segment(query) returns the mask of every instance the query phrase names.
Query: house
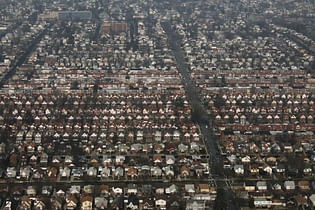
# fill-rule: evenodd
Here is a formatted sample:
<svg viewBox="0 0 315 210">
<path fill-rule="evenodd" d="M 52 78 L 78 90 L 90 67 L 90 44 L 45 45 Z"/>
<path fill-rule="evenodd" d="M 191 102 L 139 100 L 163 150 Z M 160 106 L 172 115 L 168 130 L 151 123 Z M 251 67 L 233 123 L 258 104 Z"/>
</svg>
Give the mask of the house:
<svg viewBox="0 0 315 210">
<path fill-rule="evenodd" d="M 180 175 L 183 177 L 188 177 L 189 175 L 189 168 L 187 166 L 183 165 L 180 170 Z"/>
<path fill-rule="evenodd" d="M 191 142 L 190 145 L 190 150 L 192 151 L 199 152 L 200 148 L 199 144 L 195 142 Z"/>
<path fill-rule="evenodd" d="M 139 204 L 140 203 L 139 207 L 141 210 L 141 208 L 145 210 L 153 210 L 154 208 L 155 203 L 154 202 L 152 199 L 146 198 L 141 199 L 143 200 L 139 200 Z"/>
<path fill-rule="evenodd" d="M 34 196 L 38 193 L 37 192 L 34 186 L 28 186 L 26 190 L 26 194 L 29 196 Z"/>
<path fill-rule="evenodd" d="M 281 191 L 282 190 L 282 186 L 278 183 L 276 183 L 272 185 L 272 189 L 277 191 Z"/>
<path fill-rule="evenodd" d="M 2 209 L 5 210 L 12 210 L 12 202 L 10 200 L 6 200 L 3 204 Z"/>
<path fill-rule="evenodd" d="M 161 131 L 155 131 L 154 136 L 154 140 L 159 142 L 160 140 L 161 142 L 161 136 L 162 138 Z"/>
<path fill-rule="evenodd" d="M 180 153 L 184 153 L 188 151 L 188 146 L 182 143 L 178 145 L 178 150 Z"/>
<path fill-rule="evenodd" d="M 305 164 L 305 166 L 303 170 L 303 173 L 306 175 L 310 175 L 312 172 L 312 166 L 309 164 Z"/>
<path fill-rule="evenodd" d="M 185 192 L 189 194 L 190 195 L 194 194 L 195 192 L 195 188 L 194 184 L 185 184 Z"/>
<path fill-rule="evenodd" d="M 126 168 L 128 167 L 124 168 L 127 170 L 127 175 L 132 178 L 133 178 L 138 176 L 138 172 L 136 168 L 134 167 L 130 167 Z"/>
<path fill-rule="evenodd" d="M 111 206 L 112 209 L 124 209 L 124 198 L 122 197 L 116 197 L 113 201 L 110 206 Z"/>
<path fill-rule="evenodd" d="M 109 178 L 111 176 L 111 172 L 110 168 L 106 167 L 100 167 L 99 169 L 101 177 L 104 178 Z"/>
<path fill-rule="evenodd" d="M 278 205 L 278 207 L 282 207 L 286 206 L 286 204 L 284 200 L 276 199 L 272 199 L 272 206 L 275 206 L 275 209 Z"/>
<path fill-rule="evenodd" d="M 116 195 L 121 195 L 123 193 L 123 189 L 119 187 L 114 188 L 116 187 L 112 187 L 112 192 Z"/>
<path fill-rule="evenodd" d="M 72 176 L 75 178 L 79 178 L 83 177 L 84 173 L 84 170 L 82 168 L 78 167 L 77 168 L 73 168 L 72 171 Z"/>
<path fill-rule="evenodd" d="M 115 161 L 116 165 L 123 165 L 123 164 L 125 160 L 125 156 L 116 156 Z"/>
<path fill-rule="evenodd" d="M 55 193 L 56 195 L 56 196 L 60 197 L 64 197 L 65 195 L 65 190 L 61 189 L 56 189 Z"/>
<path fill-rule="evenodd" d="M 32 204 L 32 200 L 28 197 L 23 197 L 21 200 L 21 208 L 24 209 L 31 209 Z"/>
<path fill-rule="evenodd" d="M 81 210 L 92 210 L 93 202 L 93 197 L 91 196 L 84 196 L 80 198 L 81 202 Z"/>
<path fill-rule="evenodd" d="M 58 198 L 51 198 L 50 201 L 51 205 L 51 209 L 54 210 L 61 210 L 62 208 L 62 200 Z"/>
<path fill-rule="evenodd" d="M 73 195 L 76 195 L 77 193 L 77 195 L 81 193 L 81 186 L 79 185 L 72 185 L 69 189 L 69 193 Z"/>
<path fill-rule="evenodd" d="M 19 143 L 23 140 L 24 136 L 24 131 L 19 131 L 16 136 L 16 141 Z"/>
<path fill-rule="evenodd" d="M 67 167 L 63 167 L 65 168 L 61 168 L 59 169 L 61 178 L 69 178 L 71 173 L 71 169 Z"/>
<path fill-rule="evenodd" d="M 82 192 L 86 194 L 93 194 L 94 192 L 94 185 L 84 185 L 83 190 Z"/>
<path fill-rule="evenodd" d="M 272 200 L 271 200 L 264 198 L 254 198 L 254 203 L 255 207 L 267 207 L 269 208 L 272 204 Z"/>
<path fill-rule="evenodd" d="M 101 195 L 105 195 L 105 196 L 109 194 L 109 186 L 107 185 L 101 185 L 100 187 L 100 191 Z"/>
<path fill-rule="evenodd" d="M 47 174 L 48 178 L 52 179 L 56 179 L 57 178 L 57 174 L 58 172 L 57 168 L 53 167 L 49 167 L 47 170 Z"/>
<path fill-rule="evenodd" d="M 259 168 L 257 164 L 251 164 L 249 168 L 250 169 L 250 173 L 254 175 L 254 174 L 258 174 L 259 172 Z"/>
<path fill-rule="evenodd" d="M 273 171 L 272 167 L 268 166 L 270 165 L 264 164 L 263 169 L 264 172 L 270 175 L 272 175 Z"/>
<path fill-rule="evenodd" d="M 139 205 L 139 201 L 138 197 L 134 195 L 130 195 L 128 198 L 128 200 L 125 200 L 126 204 L 126 208 L 129 209 L 136 209 L 134 210 L 138 209 Z"/>
<path fill-rule="evenodd" d="M 205 194 L 196 194 L 191 198 L 194 200 L 200 200 L 204 201 L 209 202 L 213 200 L 215 200 L 215 195 Z"/>
<path fill-rule="evenodd" d="M 306 191 L 310 190 L 310 182 L 305 180 L 300 181 L 298 182 L 298 186 L 301 191 Z"/>
<path fill-rule="evenodd" d="M 180 134 L 181 136 L 180 131 L 176 130 L 175 130 L 173 134 L 173 140 L 175 140 L 175 141 L 180 139 Z"/>
<path fill-rule="evenodd" d="M 47 195 L 47 196 L 51 195 L 53 188 L 52 186 L 43 186 L 41 192 L 43 195 Z"/>
<path fill-rule="evenodd" d="M 166 204 L 167 204 L 166 200 L 162 198 L 159 198 L 155 200 L 155 207 L 160 210 L 166 210 Z"/>
<path fill-rule="evenodd" d="M 154 144 L 154 151 L 159 154 L 160 153 L 163 151 L 165 146 L 163 146 L 165 145 L 161 143 L 159 144 Z"/>
<path fill-rule="evenodd" d="M 152 185 L 148 184 L 145 184 L 141 186 L 140 191 L 142 195 L 144 195 L 148 196 L 152 194 Z"/>
<path fill-rule="evenodd" d="M 38 165 L 37 164 L 37 160 L 38 160 L 37 156 L 33 154 L 30 158 L 29 161 L 30 164 L 34 166 Z"/>
<path fill-rule="evenodd" d="M 307 198 L 301 195 L 297 195 L 295 196 L 294 197 L 294 198 L 297 204 L 297 206 L 306 206 L 307 204 Z"/>
<path fill-rule="evenodd" d="M 55 164 L 56 165 L 60 164 L 62 160 L 60 156 L 58 155 L 54 155 L 52 158 L 51 162 Z"/>
<path fill-rule="evenodd" d="M 255 183 L 255 182 L 250 180 L 246 180 L 244 183 L 244 187 L 246 191 L 251 192 L 255 191 L 255 186 L 256 188 Z"/>
<path fill-rule="evenodd" d="M 159 195 L 165 194 L 164 193 L 164 188 L 162 187 L 158 187 L 155 189 L 155 193 Z"/>
<path fill-rule="evenodd" d="M 238 175 L 243 175 L 244 173 L 244 166 L 242 165 L 234 165 L 234 172 Z"/>
<path fill-rule="evenodd" d="M 161 177 L 162 175 L 162 169 L 156 166 L 157 167 L 153 167 L 152 166 L 151 171 L 152 176 L 157 177 Z"/>
<path fill-rule="evenodd" d="M 154 154 L 153 157 L 153 162 L 156 164 L 162 163 L 163 160 L 162 155 L 156 154 Z"/>
<path fill-rule="evenodd" d="M 65 209 L 75 209 L 77 206 L 78 201 L 77 200 L 73 195 L 70 195 L 66 197 L 66 200 Z"/>
<path fill-rule="evenodd" d="M 35 143 L 31 142 L 27 145 L 26 149 L 27 147 L 27 151 L 30 155 L 31 154 L 35 152 Z"/>
<path fill-rule="evenodd" d="M 167 208 L 174 209 L 179 209 L 181 205 L 180 202 L 179 204 L 180 198 L 178 197 L 173 196 L 175 197 L 171 197 L 168 203 L 168 204 Z"/>
<path fill-rule="evenodd" d="M 97 171 L 95 167 L 89 167 L 87 171 L 87 175 L 91 177 L 95 177 L 97 175 Z"/>
<path fill-rule="evenodd" d="M 173 177 L 175 174 L 172 166 L 168 165 L 169 166 L 163 167 L 163 171 L 164 170 L 166 176 Z"/>
<path fill-rule="evenodd" d="M 20 168 L 20 175 L 21 177 L 26 179 L 27 181 L 30 177 L 31 173 L 31 168 L 29 167 L 24 167 Z"/>
<path fill-rule="evenodd" d="M 108 200 L 103 197 L 95 197 L 94 200 L 94 204 L 97 209 L 107 209 L 108 207 Z"/>
<path fill-rule="evenodd" d="M 132 153 L 133 152 L 136 152 L 137 153 L 141 151 L 142 151 L 143 145 L 138 143 L 134 143 L 136 144 L 132 144 L 130 149 Z"/>
<path fill-rule="evenodd" d="M 167 155 L 165 156 L 166 162 L 166 164 L 171 165 L 173 165 L 175 162 L 175 157 L 172 155 Z"/>
<path fill-rule="evenodd" d="M 204 210 L 206 206 L 205 205 L 205 201 L 201 200 L 188 200 L 186 203 L 186 210 Z"/>
<path fill-rule="evenodd" d="M 137 194 L 138 191 L 137 186 L 136 184 L 128 184 L 127 187 L 127 193 L 130 194 Z"/>
<path fill-rule="evenodd" d="M 42 137 L 40 133 L 36 133 L 35 138 L 35 144 L 40 144 L 42 140 Z"/>
<path fill-rule="evenodd" d="M 267 182 L 265 181 L 257 181 L 256 186 L 257 190 L 260 191 L 266 191 L 267 189 Z"/>
<path fill-rule="evenodd" d="M 14 167 L 8 167 L 6 171 L 6 174 L 8 178 L 15 178 L 17 173 L 16 168 Z"/>
<path fill-rule="evenodd" d="M 112 162 L 112 158 L 107 156 L 103 156 L 102 160 L 103 158 L 103 164 L 108 167 L 111 166 Z"/>
<path fill-rule="evenodd" d="M 293 181 L 285 181 L 284 184 L 284 188 L 287 190 L 295 190 L 295 182 Z"/>
<path fill-rule="evenodd" d="M 166 188 L 165 191 L 166 194 L 174 194 L 178 192 L 178 187 L 174 184 L 172 184 L 172 185 Z"/>
<path fill-rule="evenodd" d="M 151 174 L 150 170 L 151 172 L 151 166 L 147 165 L 142 165 L 140 169 L 139 170 L 139 175 L 143 177 L 146 177 L 151 175 L 150 172 Z"/>
<path fill-rule="evenodd" d="M 271 156 L 266 158 L 266 162 L 272 164 L 272 165 L 276 163 L 277 160 L 276 157 Z"/>
<path fill-rule="evenodd" d="M 284 173 L 285 171 L 285 165 L 283 163 L 279 163 L 276 167 L 276 172 L 279 173 Z"/>
<path fill-rule="evenodd" d="M 40 165 L 43 166 L 47 166 L 48 162 L 48 154 L 44 152 L 40 155 Z"/>
<path fill-rule="evenodd" d="M 67 155 L 66 154 L 64 161 L 64 163 L 68 165 L 72 164 L 73 160 L 73 156 Z"/>
<path fill-rule="evenodd" d="M 246 155 L 248 156 L 243 157 L 241 160 L 242 163 L 247 164 L 245 163 L 250 163 L 251 159 L 250 156 Z"/>
<path fill-rule="evenodd" d="M 41 197 L 37 199 L 35 199 L 34 204 L 34 209 L 37 210 L 44 210 L 46 209 L 45 198 Z"/>
<path fill-rule="evenodd" d="M 209 193 L 210 191 L 209 185 L 207 184 L 199 184 L 198 187 L 198 192 L 201 193 Z"/>
<path fill-rule="evenodd" d="M 111 169 L 113 170 L 113 174 L 114 176 L 120 178 L 118 177 L 123 177 L 124 175 L 124 171 L 122 167 L 119 167 Z"/>
</svg>

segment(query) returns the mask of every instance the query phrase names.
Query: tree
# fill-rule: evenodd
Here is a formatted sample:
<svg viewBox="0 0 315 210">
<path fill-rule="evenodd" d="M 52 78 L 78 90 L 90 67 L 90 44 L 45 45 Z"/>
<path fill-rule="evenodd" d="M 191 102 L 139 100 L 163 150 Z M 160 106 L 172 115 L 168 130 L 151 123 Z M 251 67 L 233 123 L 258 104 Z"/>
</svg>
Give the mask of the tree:
<svg viewBox="0 0 315 210">
<path fill-rule="evenodd" d="M 175 104 L 176 107 L 180 107 L 184 106 L 184 100 L 182 98 L 178 97 L 177 99 L 176 97 Z"/>
<path fill-rule="evenodd" d="M 96 93 L 98 92 L 99 86 L 99 81 L 96 81 L 93 87 L 93 92 Z"/>
<path fill-rule="evenodd" d="M 215 161 L 213 165 L 213 168 L 218 175 L 222 177 L 224 176 L 224 172 L 223 165 L 224 165 L 222 160 L 220 159 L 216 161 Z"/>
<path fill-rule="evenodd" d="M 196 122 L 200 122 L 202 115 L 201 110 L 197 109 L 193 109 L 192 112 L 191 116 L 192 114 L 192 121 L 196 123 Z"/>
<path fill-rule="evenodd" d="M 225 100 L 223 99 L 221 94 L 217 94 L 216 98 L 215 99 L 215 103 L 214 104 L 216 108 L 219 108 L 225 105 Z"/>
<path fill-rule="evenodd" d="M 30 111 L 27 111 L 25 115 L 24 114 L 23 122 L 29 125 L 33 124 L 34 120 L 34 119 Z"/>
<path fill-rule="evenodd" d="M 227 85 L 225 76 L 222 76 L 221 81 L 221 87 L 225 87 Z"/>
<path fill-rule="evenodd" d="M 225 199 L 225 193 L 224 189 L 220 188 L 217 191 L 217 195 L 216 199 L 214 203 L 214 209 L 219 210 L 227 209 L 227 201 Z"/>
<path fill-rule="evenodd" d="M 70 89 L 74 90 L 75 88 L 75 90 L 79 89 L 79 82 L 76 80 L 72 82 Z"/>
</svg>

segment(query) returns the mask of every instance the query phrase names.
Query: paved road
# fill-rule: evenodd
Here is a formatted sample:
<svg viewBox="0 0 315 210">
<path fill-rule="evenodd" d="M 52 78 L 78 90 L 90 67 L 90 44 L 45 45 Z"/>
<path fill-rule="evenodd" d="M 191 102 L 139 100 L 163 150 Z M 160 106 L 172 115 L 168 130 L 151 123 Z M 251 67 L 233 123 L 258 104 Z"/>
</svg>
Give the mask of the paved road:
<svg viewBox="0 0 315 210">
<path fill-rule="evenodd" d="M 197 113 L 198 119 L 196 119 L 198 124 L 200 128 L 201 133 L 205 139 L 207 144 L 208 151 L 210 154 L 212 164 L 220 158 L 219 149 L 216 141 L 214 137 L 212 132 L 210 119 L 208 114 L 202 103 L 202 100 L 199 88 L 195 86 L 193 81 L 190 76 L 189 67 L 185 61 L 184 53 L 181 47 L 181 37 L 173 30 L 171 26 L 168 22 L 163 22 L 162 26 L 166 33 L 168 37 L 168 43 L 174 54 L 176 59 L 178 69 L 182 76 L 185 87 L 187 97 L 191 103 L 193 112 Z M 224 189 L 224 200 L 227 201 L 227 209 L 232 210 L 240 209 L 237 205 L 231 186 L 230 180 L 226 179 L 222 177 L 215 177 L 214 179 L 218 188 Z"/>
<path fill-rule="evenodd" d="M 201 97 L 199 88 L 195 86 L 193 81 L 190 76 L 189 67 L 186 63 L 183 55 L 184 53 L 181 47 L 181 37 L 172 30 L 170 24 L 166 23 L 162 23 L 163 28 L 168 36 L 168 41 L 171 48 L 175 56 L 177 62 L 177 66 L 182 76 L 186 91 L 186 95 L 190 102 L 192 106 L 193 111 L 198 112 L 198 116 L 197 123 L 199 124 L 202 135 L 206 138 L 208 146 L 208 150 L 214 160 L 219 157 L 219 154 L 217 144 L 213 137 L 211 129 L 210 130 L 211 125 L 209 120 L 209 116 L 202 103 L 202 99 Z"/>
</svg>

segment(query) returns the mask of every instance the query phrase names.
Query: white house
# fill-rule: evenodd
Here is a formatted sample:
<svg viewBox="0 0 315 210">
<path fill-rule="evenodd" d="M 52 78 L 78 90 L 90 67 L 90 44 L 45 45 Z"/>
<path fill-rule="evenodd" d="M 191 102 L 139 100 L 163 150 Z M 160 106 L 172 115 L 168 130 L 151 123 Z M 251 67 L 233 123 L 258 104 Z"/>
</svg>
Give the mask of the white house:
<svg viewBox="0 0 315 210">
<path fill-rule="evenodd" d="M 295 185 L 294 181 L 285 181 L 284 184 L 285 189 L 288 190 L 295 190 Z"/>
<path fill-rule="evenodd" d="M 155 202 L 156 207 L 162 210 L 163 209 L 167 210 L 166 209 L 166 200 L 162 199 L 157 199 Z"/>
<path fill-rule="evenodd" d="M 235 173 L 240 175 L 243 174 L 244 174 L 244 166 L 242 165 L 235 165 L 234 167 L 234 171 Z"/>
<path fill-rule="evenodd" d="M 267 189 L 267 185 L 266 181 L 257 181 L 256 185 L 257 189 L 257 190 L 262 191 L 268 190 Z"/>
<path fill-rule="evenodd" d="M 255 197 L 254 202 L 255 207 L 267 207 L 272 205 L 272 201 L 268 199 L 264 198 L 256 198 Z"/>
</svg>

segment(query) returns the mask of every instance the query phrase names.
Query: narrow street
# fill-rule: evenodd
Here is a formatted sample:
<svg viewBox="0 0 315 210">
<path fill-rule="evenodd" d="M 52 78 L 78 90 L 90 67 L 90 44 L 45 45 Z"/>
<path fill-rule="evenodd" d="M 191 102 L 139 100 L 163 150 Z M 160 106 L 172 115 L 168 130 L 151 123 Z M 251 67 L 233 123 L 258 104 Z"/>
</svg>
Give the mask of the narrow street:
<svg viewBox="0 0 315 210">
<path fill-rule="evenodd" d="M 168 37 L 168 43 L 174 54 L 177 64 L 178 69 L 182 76 L 185 87 L 186 95 L 192 106 L 192 112 L 197 116 L 196 123 L 198 123 L 202 135 L 205 139 L 207 148 L 210 156 L 210 163 L 212 164 L 220 158 L 219 149 L 216 141 L 213 135 L 211 127 L 212 127 L 209 114 L 207 112 L 202 103 L 202 100 L 199 88 L 196 86 L 190 76 L 189 68 L 186 62 L 184 57 L 184 53 L 181 47 L 181 38 L 171 27 L 170 23 L 163 22 L 162 26 Z M 218 189 L 223 189 L 225 193 L 224 194 L 224 198 L 220 198 L 226 201 L 227 209 L 234 210 L 239 208 L 234 197 L 233 192 L 231 188 L 230 180 L 227 180 L 222 177 L 216 176 L 214 178 Z M 214 175 L 217 172 L 213 171 Z"/>
<path fill-rule="evenodd" d="M 210 153 L 213 162 L 219 156 L 218 148 L 215 140 L 212 135 L 211 127 L 211 123 L 209 119 L 209 115 L 203 106 L 199 88 L 195 86 L 195 85 L 190 76 L 189 68 L 185 61 L 185 59 L 183 55 L 184 53 L 180 45 L 181 37 L 173 31 L 168 23 L 162 23 L 163 28 L 168 36 L 168 42 L 175 56 L 179 71 L 181 73 L 185 87 L 186 95 L 190 102 L 191 103 L 193 112 L 197 113 L 198 119 L 197 117 L 197 122 L 200 127 L 202 135 L 205 137 L 207 144 L 208 150 Z"/>
</svg>

